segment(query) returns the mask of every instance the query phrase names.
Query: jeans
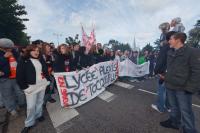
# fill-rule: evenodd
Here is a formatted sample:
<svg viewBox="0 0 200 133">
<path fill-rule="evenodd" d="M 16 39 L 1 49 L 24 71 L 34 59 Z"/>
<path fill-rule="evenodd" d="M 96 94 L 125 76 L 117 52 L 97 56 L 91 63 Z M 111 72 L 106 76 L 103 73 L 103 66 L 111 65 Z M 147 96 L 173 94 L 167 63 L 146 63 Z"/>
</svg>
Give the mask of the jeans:
<svg viewBox="0 0 200 133">
<path fill-rule="evenodd" d="M 46 88 L 46 90 L 44 98 L 44 104 L 45 104 L 50 100 L 52 99 L 52 95 L 55 91 L 56 87 L 56 82 L 53 76 L 50 76 L 50 86 L 49 84 Z"/>
<path fill-rule="evenodd" d="M 23 92 L 19 87 L 15 79 L 0 79 L 0 90 L 2 97 L 2 98 L 4 105 L 9 112 L 11 112 L 12 111 L 17 109 L 15 108 L 19 105 L 21 106 L 25 104 L 25 97 Z"/>
<path fill-rule="evenodd" d="M 45 90 L 41 91 L 35 94 L 29 94 L 27 95 L 26 93 L 27 109 L 27 117 L 25 121 L 25 127 L 29 127 L 34 125 L 37 118 L 41 117 L 43 113 L 43 104 L 44 100 Z"/>
<path fill-rule="evenodd" d="M 193 112 L 192 107 L 192 94 L 185 91 L 179 91 L 167 89 L 168 98 L 171 111 L 170 114 L 170 119 L 171 119 L 173 124 L 178 127 L 182 128 L 184 131 L 184 133 L 197 133 L 195 127 L 195 121 Z"/>
<path fill-rule="evenodd" d="M 167 104 L 166 90 L 164 83 L 160 84 L 158 80 L 158 84 L 157 93 L 158 94 L 156 104 L 160 112 L 165 112 L 167 109 L 166 102 Z"/>
<path fill-rule="evenodd" d="M 0 107 L 3 107 L 4 106 L 2 97 L 1 90 L 0 92 Z"/>
</svg>

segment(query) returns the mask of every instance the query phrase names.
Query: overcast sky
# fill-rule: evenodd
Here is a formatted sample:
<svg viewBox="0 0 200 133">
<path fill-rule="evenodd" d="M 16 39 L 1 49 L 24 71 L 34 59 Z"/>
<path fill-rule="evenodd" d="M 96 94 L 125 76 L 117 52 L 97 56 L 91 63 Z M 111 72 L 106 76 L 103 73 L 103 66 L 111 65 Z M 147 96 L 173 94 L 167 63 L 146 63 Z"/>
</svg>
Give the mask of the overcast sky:
<svg viewBox="0 0 200 133">
<path fill-rule="evenodd" d="M 56 37 L 52 33 L 58 33 L 63 35 L 59 39 L 61 43 L 65 41 L 65 37 L 70 36 L 75 36 L 76 33 L 80 34 L 80 40 L 81 38 L 81 28 L 80 23 L 82 23 L 86 31 L 89 35 L 94 22 L 96 29 L 96 36 L 97 42 L 106 43 L 111 39 L 115 39 L 121 42 L 127 42 L 132 44 L 135 35 L 137 45 L 142 48 L 147 42 L 153 43 L 158 37 L 159 39 L 160 32 L 158 28 L 158 25 L 163 22 L 170 22 L 172 18 L 181 17 L 182 21 L 186 28 L 187 33 L 193 26 L 200 17 L 200 0 L 19 0 L 20 4 L 26 5 L 26 10 L 28 14 L 26 17 L 30 20 L 25 23 L 27 27 L 26 33 L 31 36 L 31 40 L 40 39 L 50 42 L 57 43 Z"/>
</svg>

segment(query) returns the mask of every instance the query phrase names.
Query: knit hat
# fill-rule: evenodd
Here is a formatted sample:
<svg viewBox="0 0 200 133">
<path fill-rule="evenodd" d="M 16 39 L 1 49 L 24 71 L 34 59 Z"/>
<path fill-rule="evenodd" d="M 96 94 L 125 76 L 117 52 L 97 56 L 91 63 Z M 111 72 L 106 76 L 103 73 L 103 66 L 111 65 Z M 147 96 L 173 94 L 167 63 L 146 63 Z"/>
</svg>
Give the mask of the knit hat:
<svg viewBox="0 0 200 133">
<path fill-rule="evenodd" d="M 166 30 L 170 28 L 170 24 L 168 22 L 164 22 L 166 23 L 163 23 L 159 25 L 159 29 L 164 30 Z"/>
<path fill-rule="evenodd" d="M 0 48 L 13 48 L 14 46 L 14 44 L 12 40 L 5 38 L 1 38 L 0 41 Z"/>
</svg>

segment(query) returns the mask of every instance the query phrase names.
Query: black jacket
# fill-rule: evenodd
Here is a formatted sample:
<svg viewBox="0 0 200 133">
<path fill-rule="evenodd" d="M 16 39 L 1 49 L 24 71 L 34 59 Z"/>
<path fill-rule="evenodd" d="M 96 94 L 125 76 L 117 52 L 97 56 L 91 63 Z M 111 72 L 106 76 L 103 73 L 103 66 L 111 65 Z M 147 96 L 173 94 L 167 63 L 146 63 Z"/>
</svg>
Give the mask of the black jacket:
<svg viewBox="0 0 200 133">
<path fill-rule="evenodd" d="M 160 49 L 159 55 L 158 55 L 155 68 L 154 69 L 155 74 L 164 74 L 166 72 L 167 66 L 167 54 L 170 49 L 169 45 L 168 44 L 164 44 L 166 45 L 163 45 Z"/>
<path fill-rule="evenodd" d="M 167 61 L 167 72 L 165 78 L 166 86 L 168 89 L 181 90 L 187 91 L 193 93 L 194 93 L 199 90 L 200 86 L 200 50 L 198 49 L 192 48 L 185 46 L 181 48 L 175 51 L 176 50 L 171 50 L 168 52 Z"/>
<path fill-rule="evenodd" d="M 21 59 L 17 66 L 17 75 L 16 79 L 18 84 L 22 90 L 26 89 L 30 85 L 36 84 L 36 72 L 34 66 L 31 61 L 30 59 L 24 59 L 26 58 L 22 59 Z M 50 81 L 50 78 L 48 72 L 47 67 L 43 59 L 41 57 L 40 62 L 42 65 L 42 71 L 45 78 Z"/>
<path fill-rule="evenodd" d="M 74 54 L 73 56 L 72 54 L 72 61 L 70 65 L 71 69 L 71 71 L 76 71 L 74 70 L 78 69 L 78 64 L 80 55 L 79 52 L 75 51 Z"/>
<path fill-rule="evenodd" d="M 96 53 L 91 53 L 86 56 L 89 56 L 90 62 L 90 64 L 89 62 L 90 66 L 98 63 L 98 61 L 99 55 Z"/>
<path fill-rule="evenodd" d="M 79 61 L 78 65 L 79 63 L 78 68 L 81 69 L 89 67 L 87 66 L 92 66 L 93 64 L 93 60 L 91 56 L 92 55 L 88 55 L 82 54 L 84 55 L 80 55 Z"/>
<path fill-rule="evenodd" d="M 106 58 L 105 60 L 105 56 L 101 55 L 103 56 L 99 55 L 97 59 L 98 62 L 96 63 L 105 62 Z"/>
<path fill-rule="evenodd" d="M 72 65 L 71 66 L 72 60 L 72 56 L 71 55 L 67 55 L 57 54 L 55 57 L 55 61 L 53 65 L 53 68 L 54 72 L 66 72 L 66 68 L 70 69 L 68 70 L 71 71 L 70 65 L 71 67 Z"/>
</svg>

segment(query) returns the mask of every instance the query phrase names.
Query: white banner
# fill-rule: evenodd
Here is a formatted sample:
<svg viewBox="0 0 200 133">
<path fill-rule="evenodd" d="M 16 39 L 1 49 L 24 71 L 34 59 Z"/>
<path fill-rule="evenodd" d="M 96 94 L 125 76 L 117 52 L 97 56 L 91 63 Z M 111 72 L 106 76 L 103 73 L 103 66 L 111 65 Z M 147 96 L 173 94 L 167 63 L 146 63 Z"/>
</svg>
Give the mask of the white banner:
<svg viewBox="0 0 200 133">
<path fill-rule="evenodd" d="M 123 76 L 134 77 L 141 77 L 147 74 L 149 74 L 149 62 L 146 62 L 140 65 L 137 65 L 133 63 L 130 59 L 127 59 L 119 63 L 119 76 Z"/>
<path fill-rule="evenodd" d="M 118 77 L 119 76 L 140 77 L 145 75 L 149 73 L 149 63 L 147 62 L 141 65 L 137 65 L 133 63 L 128 59 L 126 59 L 118 64 L 117 61 L 112 61 L 104 62 L 97 64 L 94 65 L 87 69 L 82 70 L 78 72 L 70 72 L 58 73 L 54 73 L 54 77 L 55 77 L 58 90 L 60 98 L 61 106 L 64 107 L 74 108 L 79 106 L 89 101 L 97 96 L 104 91 L 106 87 L 114 82 Z"/>
<path fill-rule="evenodd" d="M 53 74 L 56 80 L 58 90 L 60 98 L 61 106 L 64 107 L 74 108 L 79 106 L 89 101 L 97 96 L 104 91 L 106 87 L 114 82 L 118 77 L 118 66 L 117 62 L 113 61 L 107 61 L 109 62 L 104 62 L 97 64 L 94 65 L 87 69 L 82 70 L 78 72 L 57 73 Z"/>
</svg>

